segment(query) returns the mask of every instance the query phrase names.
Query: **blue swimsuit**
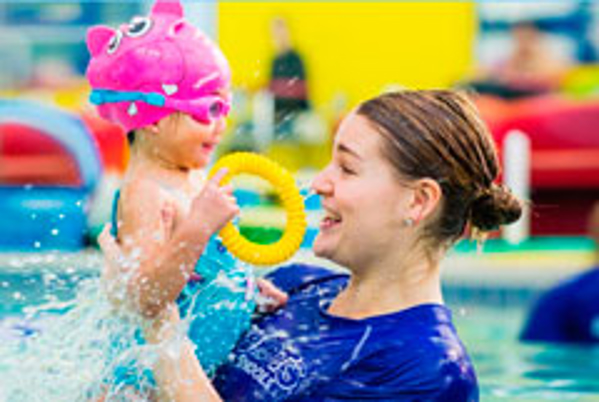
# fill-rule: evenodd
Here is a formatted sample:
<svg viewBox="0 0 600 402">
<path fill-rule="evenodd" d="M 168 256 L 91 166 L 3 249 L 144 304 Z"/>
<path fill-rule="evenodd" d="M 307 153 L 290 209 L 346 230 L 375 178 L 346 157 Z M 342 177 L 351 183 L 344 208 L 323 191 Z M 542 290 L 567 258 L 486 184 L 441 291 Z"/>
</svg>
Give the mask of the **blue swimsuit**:
<svg viewBox="0 0 600 402">
<path fill-rule="evenodd" d="M 198 359 L 207 374 L 211 375 L 219 365 L 225 361 L 241 334 L 248 329 L 252 313 L 255 308 L 255 292 L 254 277 L 250 267 L 244 266 L 230 254 L 216 237 L 212 237 L 206 247 L 195 268 L 196 275 L 187 283 L 177 300 L 182 319 L 188 319 L 190 324 L 188 332 L 188 336 L 196 346 L 195 352 Z M 112 235 L 117 237 L 117 207 L 121 192 L 117 192 L 113 201 L 112 216 Z"/>
<path fill-rule="evenodd" d="M 290 296 L 287 304 L 275 313 L 256 318 L 251 327 L 241 338 L 228 361 L 218 369 L 213 382 L 224 401 L 270 401 L 318 402 L 365 401 L 401 401 L 474 402 L 478 400 L 478 389 L 476 376 L 472 363 L 453 326 L 450 310 L 440 304 L 425 304 L 396 312 L 363 319 L 351 319 L 330 315 L 327 310 L 331 302 L 348 283 L 349 275 L 303 264 L 295 264 L 275 270 L 267 278 Z"/>
</svg>

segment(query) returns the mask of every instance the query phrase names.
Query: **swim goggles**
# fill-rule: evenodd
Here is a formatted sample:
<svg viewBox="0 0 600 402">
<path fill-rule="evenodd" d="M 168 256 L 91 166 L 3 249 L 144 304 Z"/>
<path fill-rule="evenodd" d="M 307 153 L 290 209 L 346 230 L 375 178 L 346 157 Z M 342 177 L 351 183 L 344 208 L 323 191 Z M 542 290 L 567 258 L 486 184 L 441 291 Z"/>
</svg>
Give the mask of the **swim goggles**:
<svg viewBox="0 0 600 402">
<path fill-rule="evenodd" d="M 219 96 L 215 95 L 209 95 L 194 99 L 182 100 L 169 98 L 159 93 L 155 92 L 146 93 L 137 91 L 122 91 L 99 89 L 94 89 L 91 93 L 89 98 L 91 103 L 98 106 L 109 103 L 130 102 L 141 101 L 153 106 L 167 108 L 179 111 L 190 115 L 196 120 L 204 124 L 209 124 L 215 120 L 228 115 L 230 108 L 230 103 Z M 136 108 L 128 110 L 129 114 L 133 116 L 138 112 Z"/>
</svg>

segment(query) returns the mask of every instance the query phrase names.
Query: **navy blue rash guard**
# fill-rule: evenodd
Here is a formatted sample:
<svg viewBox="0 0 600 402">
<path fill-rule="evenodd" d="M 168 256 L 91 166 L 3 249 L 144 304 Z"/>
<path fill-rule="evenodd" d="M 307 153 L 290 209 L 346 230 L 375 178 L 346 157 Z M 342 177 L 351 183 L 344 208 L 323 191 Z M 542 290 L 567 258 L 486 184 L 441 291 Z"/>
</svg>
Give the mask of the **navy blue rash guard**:
<svg viewBox="0 0 600 402">
<path fill-rule="evenodd" d="M 359 320 L 346 319 L 328 314 L 327 309 L 332 300 L 348 284 L 348 275 L 305 265 L 291 265 L 277 270 L 268 277 L 277 286 L 291 296 L 286 306 L 275 313 L 254 320 L 252 327 L 240 340 L 230 357 L 229 362 L 220 367 L 213 382 L 225 401 L 340 401 L 345 400 L 368 401 L 478 401 L 478 387 L 474 369 L 452 323 L 450 311 L 442 305 L 432 304 L 422 305 L 398 312 Z"/>
<path fill-rule="evenodd" d="M 598 327 L 599 307 L 599 271 L 597 266 L 592 269 L 560 283 L 551 289 L 542 294 L 535 305 L 521 336 L 522 340 L 533 341 L 586 343 L 597 344 L 599 339 Z"/>
</svg>

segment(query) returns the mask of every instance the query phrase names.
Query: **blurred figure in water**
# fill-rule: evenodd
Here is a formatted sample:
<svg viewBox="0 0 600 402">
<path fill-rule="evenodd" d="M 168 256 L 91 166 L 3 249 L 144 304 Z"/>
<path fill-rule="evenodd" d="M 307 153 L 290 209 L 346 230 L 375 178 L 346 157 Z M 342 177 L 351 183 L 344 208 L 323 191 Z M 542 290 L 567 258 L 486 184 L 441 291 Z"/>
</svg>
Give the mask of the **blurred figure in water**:
<svg viewBox="0 0 600 402">
<path fill-rule="evenodd" d="M 521 340 L 530 341 L 582 343 L 591 343 L 598 344 L 599 336 L 598 318 L 599 314 L 599 296 L 598 241 L 598 205 L 597 203 L 590 216 L 588 230 L 589 236 L 596 242 L 596 266 L 589 270 L 563 281 L 542 294 L 534 306 L 521 336 Z"/>
</svg>

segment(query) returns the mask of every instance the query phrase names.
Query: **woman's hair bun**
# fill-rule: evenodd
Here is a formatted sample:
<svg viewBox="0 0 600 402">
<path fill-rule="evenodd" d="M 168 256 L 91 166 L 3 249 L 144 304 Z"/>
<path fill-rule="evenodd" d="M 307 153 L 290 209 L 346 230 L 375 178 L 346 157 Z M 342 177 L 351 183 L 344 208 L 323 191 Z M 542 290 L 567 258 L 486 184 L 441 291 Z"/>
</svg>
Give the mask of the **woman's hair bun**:
<svg viewBox="0 0 600 402">
<path fill-rule="evenodd" d="M 508 188 L 502 185 L 492 184 L 489 188 L 483 191 L 473 202 L 471 206 L 471 215 L 470 222 L 472 226 L 480 231 L 491 231 L 499 229 L 500 226 L 512 223 L 516 221 L 521 217 L 523 208 L 522 203 Z"/>
</svg>

